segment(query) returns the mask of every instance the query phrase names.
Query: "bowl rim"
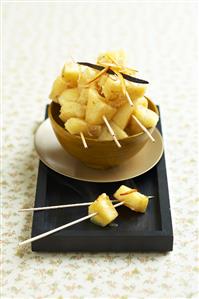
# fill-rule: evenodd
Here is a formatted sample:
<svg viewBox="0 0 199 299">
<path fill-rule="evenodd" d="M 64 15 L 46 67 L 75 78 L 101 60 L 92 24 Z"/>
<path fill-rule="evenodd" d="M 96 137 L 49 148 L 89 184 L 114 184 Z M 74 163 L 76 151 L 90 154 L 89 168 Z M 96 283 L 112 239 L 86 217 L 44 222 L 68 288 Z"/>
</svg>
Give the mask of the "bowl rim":
<svg viewBox="0 0 199 299">
<path fill-rule="evenodd" d="M 73 135 L 71 134 L 57 122 L 53 116 L 52 112 L 52 108 L 53 104 L 60 104 L 53 101 L 52 100 L 48 108 L 48 116 L 52 122 L 53 121 L 56 124 L 63 133 L 67 135 L 77 139 L 81 139 L 82 138 L 78 135 Z M 99 143 L 111 143 L 115 141 L 113 140 L 99 140 L 94 138 L 90 138 L 85 136 L 86 141 L 89 141 Z M 119 142 L 130 140 L 140 136 L 144 134 L 145 133 L 144 131 L 139 133 L 138 133 L 134 135 L 129 136 L 119 140 L 121 141 Z M 158 109 L 156 105 L 151 99 L 146 96 L 144 96 L 153 106 L 155 109 L 155 111 L 153 111 L 159 115 L 159 113 Z M 150 130 L 156 128 L 154 127 L 150 128 L 148 129 Z"/>
</svg>

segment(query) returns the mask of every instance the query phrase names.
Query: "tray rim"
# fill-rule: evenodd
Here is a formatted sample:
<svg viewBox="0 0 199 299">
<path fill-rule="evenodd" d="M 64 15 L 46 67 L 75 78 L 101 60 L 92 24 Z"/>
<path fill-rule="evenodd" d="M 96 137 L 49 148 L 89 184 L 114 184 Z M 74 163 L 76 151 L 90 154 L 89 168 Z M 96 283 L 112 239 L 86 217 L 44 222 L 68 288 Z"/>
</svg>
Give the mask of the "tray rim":
<svg viewBox="0 0 199 299">
<path fill-rule="evenodd" d="M 73 230 L 67 229 L 67 236 L 64 235 L 62 230 L 52 235 L 47 237 L 49 240 L 66 239 L 67 237 L 71 238 L 78 237 L 83 237 L 92 238 L 96 237 L 103 238 L 116 238 L 118 237 L 123 238 L 134 237 L 134 240 L 138 239 L 142 237 L 154 237 L 169 238 L 172 245 L 167 249 L 162 251 L 169 251 L 173 249 L 173 233 L 172 218 L 170 204 L 166 166 L 165 154 L 164 152 L 159 162 L 155 165 L 157 172 L 157 181 L 159 194 L 161 194 L 161 200 L 159 200 L 159 204 L 161 224 L 161 230 L 142 231 L 138 231 L 122 232 L 120 229 L 120 232 L 115 231 L 111 230 L 105 232 L 103 228 L 102 231 L 95 231 Z M 41 198 L 45 204 L 45 197 L 47 186 L 47 174 L 48 168 L 40 159 L 39 163 L 36 192 L 35 197 L 35 208 L 37 205 L 38 197 L 40 200 L 41 205 Z M 32 237 L 44 232 L 36 227 L 35 222 L 35 214 L 33 213 L 32 229 L 31 234 Z M 37 244 L 41 244 L 46 241 L 42 239 L 31 243 L 32 251 L 46 251 L 38 248 Z M 157 126 L 162 135 L 162 128 L 160 120 Z M 47 109 L 46 111 L 45 117 L 47 117 Z M 79 251 L 77 249 L 70 251 Z M 99 252 L 104 250 L 99 250 Z"/>
</svg>

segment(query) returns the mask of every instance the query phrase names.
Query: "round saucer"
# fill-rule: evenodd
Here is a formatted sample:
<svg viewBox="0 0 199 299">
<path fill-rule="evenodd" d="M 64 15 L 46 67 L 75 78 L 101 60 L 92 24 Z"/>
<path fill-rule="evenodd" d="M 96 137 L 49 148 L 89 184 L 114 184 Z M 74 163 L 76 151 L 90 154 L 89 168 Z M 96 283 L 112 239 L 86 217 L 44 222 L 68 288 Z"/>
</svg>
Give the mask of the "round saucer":
<svg viewBox="0 0 199 299">
<path fill-rule="evenodd" d="M 161 135 L 157 128 L 154 130 L 153 135 L 155 141 L 154 143 L 150 141 L 133 157 L 119 166 L 105 170 L 101 170 L 89 168 L 79 161 L 71 156 L 72 155 L 67 154 L 59 143 L 54 133 L 50 123 L 50 119 L 46 119 L 40 126 L 37 130 L 35 137 L 35 147 L 38 154 L 42 162 L 55 171 L 65 176 L 85 181 L 98 182 L 112 182 L 125 180 L 136 177 L 146 172 L 156 165 L 160 159 L 163 153 L 163 143 Z"/>
</svg>

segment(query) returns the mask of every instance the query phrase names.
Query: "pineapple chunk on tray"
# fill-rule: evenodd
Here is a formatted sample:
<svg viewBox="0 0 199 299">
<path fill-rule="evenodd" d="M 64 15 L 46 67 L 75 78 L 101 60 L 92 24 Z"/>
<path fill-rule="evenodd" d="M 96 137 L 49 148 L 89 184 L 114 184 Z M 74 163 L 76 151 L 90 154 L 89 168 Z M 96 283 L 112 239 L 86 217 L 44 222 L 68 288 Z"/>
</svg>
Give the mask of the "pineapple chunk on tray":
<svg viewBox="0 0 199 299">
<path fill-rule="evenodd" d="M 88 210 L 88 214 L 97 213 L 97 215 L 96 215 L 91 218 L 91 222 L 92 222 L 95 224 L 103 227 L 107 225 L 113 221 L 118 215 L 118 214 L 111 201 L 109 197 L 104 193 L 103 193 L 90 205 Z"/>
<path fill-rule="evenodd" d="M 123 185 L 114 193 L 114 197 L 120 201 L 125 203 L 123 204 L 134 211 L 143 213 L 146 211 L 148 204 L 149 200 L 148 197 L 142 194 L 135 189 L 130 188 L 124 185 Z"/>
<path fill-rule="evenodd" d="M 102 193 L 89 207 L 88 210 L 88 214 L 90 215 L 94 213 L 96 213 L 97 214 L 91 217 L 91 221 L 95 224 L 103 227 L 108 225 L 109 224 L 118 217 L 118 213 L 115 208 L 115 207 L 109 197 L 106 193 Z M 122 204 L 130 209 L 135 212 L 145 213 L 149 202 L 149 198 L 136 190 L 124 185 L 121 185 L 116 191 L 113 196 Z"/>
</svg>

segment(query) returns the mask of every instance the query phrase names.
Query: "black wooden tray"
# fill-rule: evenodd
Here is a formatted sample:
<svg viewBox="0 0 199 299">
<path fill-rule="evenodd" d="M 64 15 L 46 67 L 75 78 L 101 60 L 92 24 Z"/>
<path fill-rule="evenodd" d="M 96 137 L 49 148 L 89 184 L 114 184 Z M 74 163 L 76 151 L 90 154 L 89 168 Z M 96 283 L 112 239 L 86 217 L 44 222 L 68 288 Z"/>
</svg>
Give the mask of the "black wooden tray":
<svg viewBox="0 0 199 299">
<path fill-rule="evenodd" d="M 45 251 L 68 252 L 72 251 L 89 252 L 112 251 L 112 252 L 133 251 L 145 252 L 154 251 L 171 251 L 173 247 L 173 235 L 167 179 L 165 160 L 164 154 L 158 164 L 145 174 L 133 179 L 112 183 L 98 183 L 86 182 L 65 177 L 51 170 L 40 161 L 38 174 L 35 203 L 35 207 L 55 205 L 79 202 L 86 202 L 95 200 L 100 193 L 106 192 L 110 197 L 121 184 L 137 188 L 142 193 L 156 196 L 150 202 L 145 214 L 134 213 L 129 209 L 123 206 L 118 208 L 119 215 L 115 221 L 115 225 L 102 228 L 93 224 L 88 220 L 65 229 L 32 243 L 32 251 Z M 87 215 L 87 211 L 88 207 L 75 207 L 75 208 L 41 211 L 35 212 L 33 216 L 32 237 L 84 216 Z M 162 132 L 160 121 L 157 128 Z"/>
</svg>

